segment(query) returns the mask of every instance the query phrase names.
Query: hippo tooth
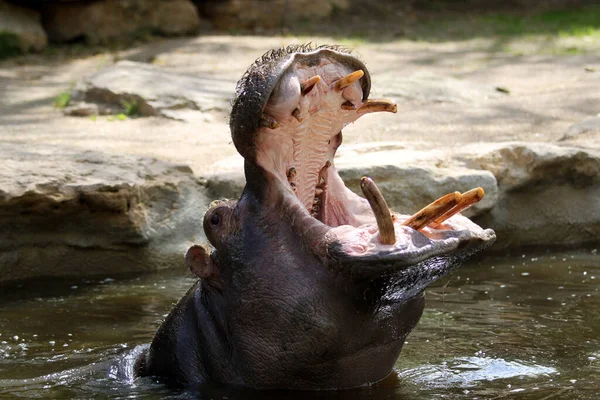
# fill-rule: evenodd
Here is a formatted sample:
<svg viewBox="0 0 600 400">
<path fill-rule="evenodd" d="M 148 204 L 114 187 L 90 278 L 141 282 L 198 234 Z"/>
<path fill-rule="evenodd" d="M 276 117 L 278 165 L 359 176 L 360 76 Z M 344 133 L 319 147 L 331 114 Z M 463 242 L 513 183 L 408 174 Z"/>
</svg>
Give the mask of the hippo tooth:
<svg viewBox="0 0 600 400">
<path fill-rule="evenodd" d="M 380 240 L 382 244 L 388 245 L 392 245 L 396 242 L 394 225 L 390 211 L 384 198 L 372 179 L 366 176 L 361 178 L 360 186 L 362 191 L 369 203 L 374 214 L 379 231 Z"/>
<path fill-rule="evenodd" d="M 265 114 L 263 114 L 261 118 L 260 125 L 262 127 L 266 127 L 272 129 L 276 129 L 279 127 L 279 123 L 273 118 Z"/>
<path fill-rule="evenodd" d="M 358 109 L 358 113 L 364 114 L 365 113 L 378 112 L 382 111 L 396 113 L 397 111 L 397 105 L 391 101 L 384 99 L 379 100 L 366 100 L 364 104 Z"/>
<path fill-rule="evenodd" d="M 477 187 L 479 188 L 472 189 L 462 194 L 462 198 L 459 203 L 447 212 L 433 221 L 434 223 L 438 224 L 442 223 L 454 215 L 466 209 L 479 202 L 483 198 L 485 193 L 482 187 Z"/>
<path fill-rule="evenodd" d="M 305 118 L 302 114 L 299 108 L 295 108 L 293 112 L 292 111 L 292 116 L 299 122 L 301 123 Z"/>
<path fill-rule="evenodd" d="M 287 172 L 287 178 L 289 182 L 293 181 L 297 174 L 295 167 L 290 167 Z"/>
<path fill-rule="evenodd" d="M 403 222 L 402 225 L 410 227 L 415 230 L 419 230 L 425 227 L 449 211 L 461 201 L 463 195 L 459 192 L 453 192 L 441 197 L 416 213 Z"/>
<path fill-rule="evenodd" d="M 302 82 L 300 85 L 302 95 L 306 95 L 310 93 L 315 86 L 315 85 L 321 81 L 321 77 L 318 75 L 316 75 Z"/>
<path fill-rule="evenodd" d="M 334 89 L 339 92 L 364 76 L 364 71 L 362 70 L 357 70 L 336 81 L 333 85 Z"/>
</svg>

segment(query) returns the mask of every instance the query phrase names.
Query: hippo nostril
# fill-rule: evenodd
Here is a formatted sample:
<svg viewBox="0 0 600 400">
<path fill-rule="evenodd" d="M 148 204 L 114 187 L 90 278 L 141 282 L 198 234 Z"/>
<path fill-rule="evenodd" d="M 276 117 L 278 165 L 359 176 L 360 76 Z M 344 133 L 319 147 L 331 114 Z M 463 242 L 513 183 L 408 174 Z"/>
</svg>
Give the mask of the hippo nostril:
<svg viewBox="0 0 600 400">
<path fill-rule="evenodd" d="M 213 214 L 211 218 L 211 224 L 216 225 L 218 225 L 220 222 L 220 218 L 218 214 Z"/>
</svg>

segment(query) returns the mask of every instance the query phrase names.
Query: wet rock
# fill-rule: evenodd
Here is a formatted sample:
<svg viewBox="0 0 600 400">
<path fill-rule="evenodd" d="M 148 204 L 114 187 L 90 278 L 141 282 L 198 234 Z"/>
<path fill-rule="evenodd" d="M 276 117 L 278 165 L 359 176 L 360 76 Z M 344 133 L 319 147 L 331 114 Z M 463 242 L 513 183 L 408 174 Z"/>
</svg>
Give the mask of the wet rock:
<svg viewBox="0 0 600 400">
<path fill-rule="evenodd" d="M 336 10 L 348 8 L 348 0 L 298 0 L 294 1 L 280 0 L 225 0 L 223 1 L 197 1 L 198 5 L 203 15 L 207 16 L 218 29 L 252 29 L 281 27 L 293 21 L 319 19 L 326 17 Z"/>
<path fill-rule="evenodd" d="M 502 93 L 492 85 L 487 85 L 461 80 L 446 76 L 439 76 L 428 74 L 417 74 L 407 77 L 398 77 L 398 73 L 378 74 L 378 79 L 380 91 L 384 97 L 409 100 L 421 103 L 447 103 L 470 104 L 501 97 L 506 96 L 506 93 Z"/>
<path fill-rule="evenodd" d="M 559 246 L 580 246 L 587 243 L 598 243 L 600 236 L 600 150 L 564 147 L 542 143 L 513 143 L 511 144 L 493 144 L 470 146 L 462 158 L 466 166 L 491 171 L 497 179 L 500 194 L 495 207 L 487 213 L 478 218 L 476 222 L 495 229 L 498 239 L 493 248 L 497 249 L 528 246 L 546 247 Z"/>
<path fill-rule="evenodd" d="M 191 76 L 174 73 L 147 64 L 128 61 L 121 61 L 88 77 L 77 83 L 72 92 L 70 102 L 76 104 L 80 102 L 96 104 L 102 109 L 115 110 L 124 110 L 127 105 L 135 108 L 128 113 L 143 116 L 157 115 L 175 119 L 189 119 L 189 110 L 204 112 L 212 111 L 227 112 L 230 108 L 230 100 L 235 88 L 235 82 L 216 79 Z"/>
<path fill-rule="evenodd" d="M 50 3 L 43 6 L 44 25 L 51 40 L 62 42 L 82 39 L 91 44 L 104 44 L 119 38 L 151 32 L 168 35 L 177 35 L 192 34 L 200 28 L 201 22 L 196 8 L 190 0 L 104 0 L 102 1 L 83 1 Z"/>
<path fill-rule="evenodd" d="M 0 0 L 0 58 L 14 53 L 21 52 L 40 51 L 46 47 L 47 43 L 47 36 L 42 26 L 39 13 L 30 9 L 14 5 Z"/>
<path fill-rule="evenodd" d="M 209 202 L 204 189 L 194 177 L 189 167 L 164 163 L 154 159 L 75 150 L 48 146 L 21 146 L 2 143 L 0 152 L 0 282 L 42 276 L 87 276 L 151 270 L 170 267 L 184 267 L 183 254 L 190 243 L 204 241 L 202 230 L 202 215 Z"/>
</svg>

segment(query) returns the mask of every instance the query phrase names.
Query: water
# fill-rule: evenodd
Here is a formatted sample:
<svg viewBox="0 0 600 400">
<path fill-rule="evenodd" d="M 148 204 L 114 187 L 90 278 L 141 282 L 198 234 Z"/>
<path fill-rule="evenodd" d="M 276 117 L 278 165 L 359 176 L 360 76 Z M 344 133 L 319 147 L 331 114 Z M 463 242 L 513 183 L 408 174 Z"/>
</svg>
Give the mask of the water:
<svg viewBox="0 0 600 400">
<path fill-rule="evenodd" d="M 43 281 L 2 289 L 0 296 L 0 397 L 49 398 L 216 398 L 241 399 L 256 398 L 431 399 L 596 399 L 600 393 L 600 256 L 593 250 L 557 254 L 524 254 L 517 257 L 488 259 L 463 266 L 451 277 L 437 283 L 427 290 L 426 310 L 418 326 L 409 337 L 392 376 L 369 388 L 331 393 L 264 393 L 209 385 L 189 392 L 173 390 L 147 378 L 135 380 L 115 370 L 115 360 L 132 361 L 131 352 L 139 350 L 137 346 L 149 343 L 156 329 L 173 305 L 195 281 L 183 270 L 174 270 L 136 277 L 106 277 L 90 280 Z"/>
</svg>

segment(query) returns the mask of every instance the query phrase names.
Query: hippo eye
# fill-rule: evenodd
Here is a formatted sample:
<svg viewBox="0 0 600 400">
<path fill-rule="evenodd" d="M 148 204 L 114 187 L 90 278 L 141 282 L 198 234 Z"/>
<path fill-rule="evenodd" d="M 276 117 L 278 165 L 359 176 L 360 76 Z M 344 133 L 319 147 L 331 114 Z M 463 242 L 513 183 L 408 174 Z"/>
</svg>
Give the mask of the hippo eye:
<svg viewBox="0 0 600 400">
<path fill-rule="evenodd" d="M 211 220 L 211 224 L 216 225 L 218 225 L 220 221 L 220 219 L 219 215 L 215 213 L 215 214 L 212 215 Z"/>
</svg>

